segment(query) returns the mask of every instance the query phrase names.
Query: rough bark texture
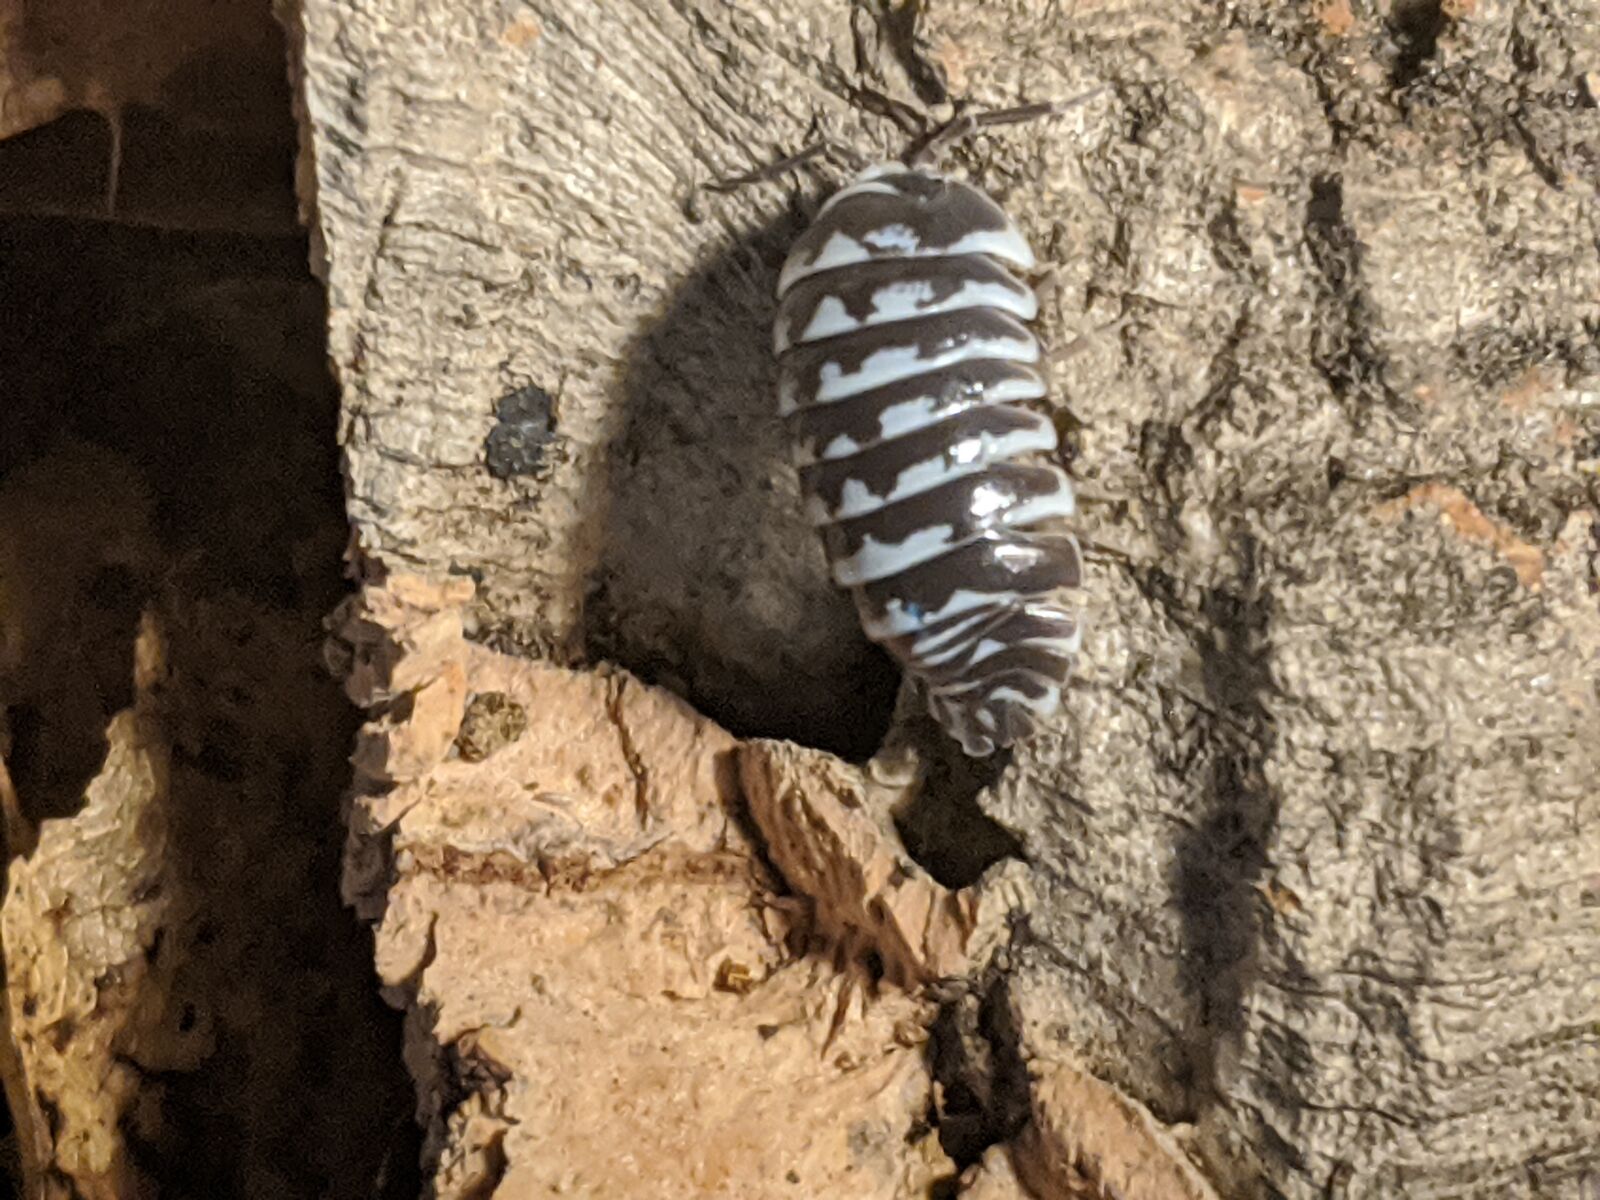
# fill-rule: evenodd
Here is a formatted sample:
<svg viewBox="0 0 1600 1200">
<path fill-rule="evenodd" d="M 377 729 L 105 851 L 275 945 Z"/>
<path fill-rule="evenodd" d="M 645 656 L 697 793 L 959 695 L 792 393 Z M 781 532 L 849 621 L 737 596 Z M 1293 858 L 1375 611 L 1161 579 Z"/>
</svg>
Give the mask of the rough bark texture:
<svg viewBox="0 0 1600 1200">
<path fill-rule="evenodd" d="M 672 695 L 617 672 L 579 672 L 501 654 L 462 639 L 462 608 L 473 592 L 467 580 L 439 588 L 402 575 L 345 606 L 335 627 L 352 698 L 385 714 L 369 726 L 356 760 L 367 785 L 354 806 L 345 891 L 360 913 L 377 920 L 379 976 L 408 1011 L 408 1061 L 418 1076 L 431 1192 L 442 1199 L 534 1195 L 733 1197 L 788 1195 L 917 1196 L 955 1172 L 927 1119 L 931 1084 L 923 1045 L 930 1004 L 894 987 L 870 999 L 858 961 L 833 966 L 809 951 L 839 943 L 837 913 L 864 913 L 891 883 L 881 924 L 857 926 L 850 953 L 877 951 L 910 978 L 961 972 L 982 921 L 983 897 L 949 894 L 907 862 L 862 809 L 860 778 L 828 756 L 785 744 L 749 751 L 744 773 L 767 799 L 803 794 L 808 775 L 831 773 L 830 800 L 798 823 L 758 805 L 764 827 L 790 830 L 786 848 L 814 844 L 835 870 L 811 908 L 783 895 L 747 832 L 736 741 Z M 499 714 L 496 737 L 482 737 L 486 710 Z"/>
<path fill-rule="evenodd" d="M 768 299 L 786 243 L 845 168 L 842 153 L 727 196 L 695 189 L 827 137 L 863 156 L 903 148 L 902 124 L 956 96 L 995 106 L 1112 89 L 1067 119 L 977 139 L 954 158 L 1014 211 L 1048 264 L 1042 327 L 1093 547 L 1085 661 L 1062 723 L 967 788 L 930 769 L 922 808 L 977 803 L 1021 840 L 1033 894 L 975 1002 L 998 1065 L 1024 1063 L 1034 1118 L 1011 1157 L 974 1163 L 968 1187 L 1111 1188 L 1164 1197 L 1201 1187 L 1186 1153 L 1226 1197 L 1563 1197 L 1600 1164 L 1600 1000 L 1592 965 L 1600 935 L 1594 499 L 1600 403 L 1596 108 L 1600 9 L 1520 0 L 1383 3 L 804 3 L 307 0 L 291 14 L 305 123 L 300 178 L 330 292 L 330 345 L 342 382 L 352 518 L 370 567 L 474 578 L 466 630 L 496 649 L 618 660 L 744 736 L 785 737 L 848 753 L 871 751 L 891 718 L 893 682 L 825 581 L 772 415 Z M 1114 1147 L 1133 1130 L 1169 1164 L 1141 1185 Z M 946 754 L 923 722 L 903 720 L 892 736 L 927 767 Z M 471 989 L 429 969 L 434 1004 Z M 1110 1094 L 1094 1120 L 1055 1111 Z M 544 950 L 525 944 L 518 968 L 538 972 Z M 925 861 L 952 849 L 935 824 Z"/>
</svg>

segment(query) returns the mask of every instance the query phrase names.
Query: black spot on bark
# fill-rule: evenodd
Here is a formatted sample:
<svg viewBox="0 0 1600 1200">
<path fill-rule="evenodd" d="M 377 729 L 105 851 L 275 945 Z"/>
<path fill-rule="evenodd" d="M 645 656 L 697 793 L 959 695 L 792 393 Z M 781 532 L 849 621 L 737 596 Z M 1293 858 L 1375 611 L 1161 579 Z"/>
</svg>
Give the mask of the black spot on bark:
<svg viewBox="0 0 1600 1200">
<path fill-rule="evenodd" d="M 530 383 L 513 391 L 500 399 L 496 411 L 497 423 L 491 430 L 485 442 L 485 463 L 490 473 L 500 480 L 532 474 L 543 465 L 547 446 L 554 438 L 554 401 L 547 391 Z"/>
</svg>

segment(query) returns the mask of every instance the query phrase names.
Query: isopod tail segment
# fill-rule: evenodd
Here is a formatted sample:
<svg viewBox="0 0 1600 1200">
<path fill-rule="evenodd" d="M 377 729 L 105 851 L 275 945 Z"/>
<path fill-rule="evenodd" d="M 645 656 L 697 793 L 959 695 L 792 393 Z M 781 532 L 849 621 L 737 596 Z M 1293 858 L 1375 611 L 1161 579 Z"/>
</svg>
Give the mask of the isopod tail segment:
<svg viewBox="0 0 1600 1200">
<path fill-rule="evenodd" d="M 796 240 L 780 274 L 773 348 L 779 359 L 778 409 L 790 425 L 808 516 L 819 531 L 835 584 L 852 592 L 866 635 L 886 648 L 925 692 L 930 715 L 974 758 L 1027 737 L 1056 712 L 1081 640 L 1079 615 L 1066 596 L 1081 583 L 1082 554 L 1068 525 L 1076 512 L 1073 485 L 1053 459 L 1058 437 L 1050 419 L 1026 406 L 1045 396 L 1040 347 L 1027 324 L 1038 314 L 1035 296 L 1016 276 L 1036 266 L 1026 238 L 999 206 L 978 188 L 920 164 L 975 128 L 1048 117 L 1067 105 L 1033 106 L 961 118 L 933 134 L 904 161 L 869 166 L 824 203 L 812 225 Z"/>
</svg>

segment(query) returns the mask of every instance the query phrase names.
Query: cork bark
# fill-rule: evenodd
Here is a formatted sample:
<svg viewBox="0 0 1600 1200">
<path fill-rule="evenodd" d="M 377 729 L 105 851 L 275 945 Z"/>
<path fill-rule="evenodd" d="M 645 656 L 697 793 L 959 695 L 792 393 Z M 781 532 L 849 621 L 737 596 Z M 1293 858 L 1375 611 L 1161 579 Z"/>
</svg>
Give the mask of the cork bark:
<svg viewBox="0 0 1600 1200">
<path fill-rule="evenodd" d="M 1600 8 L 1519 0 L 1144 5 L 1133 0 L 926 4 L 304 0 L 285 9 L 300 90 L 300 196 L 326 286 L 357 562 L 377 611 L 388 579 L 471 580 L 447 603 L 470 645 L 454 674 L 402 637 L 387 653 L 427 664 L 370 703 L 373 780 L 427 728 L 407 778 L 455 770 L 476 671 L 560 680 L 526 698 L 533 758 L 464 790 L 464 829 L 358 803 L 350 888 L 382 930 L 408 912 L 433 934 L 385 976 L 411 1018 L 435 1179 L 506 1198 L 601 1162 L 607 1107 L 518 1106 L 615 1051 L 595 1028 L 534 1020 L 553 963 L 563 1012 L 613 1002 L 628 952 L 598 972 L 523 930 L 554 887 L 536 867 L 561 846 L 607 842 L 598 870 L 627 913 L 661 883 L 624 877 L 661 848 L 637 840 L 666 803 L 675 839 L 719 813 L 751 895 L 783 890 L 820 920 L 825 986 L 891 925 L 822 896 L 849 836 L 785 840 L 819 811 L 805 798 L 900 763 L 916 794 L 874 825 L 907 874 L 1001 898 L 1004 930 L 945 985 L 923 1082 L 960 1186 L 975 1195 L 1570 1197 L 1600 1164 L 1600 872 L 1594 531 L 1600 385 L 1596 111 Z M 985 770 L 954 760 L 862 638 L 803 523 L 771 396 L 770 295 L 786 245 L 857 159 L 896 153 L 963 99 L 986 107 L 1064 98 L 1109 89 L 1067 117 L 973 139 L 950 160 L 1009 206 L 1039 251 L 1052 407 L 1068 437 L 1090 555 L 1084 661 L 1058 725 Z M 576 825 L 511 820 L 540 755 L 563 749 L 607 661 L 683 700 L 653 736 L 713 738 L 743 769 L 641 804 L 627 838 L 601 821 L 594 769 L 557 787 Z M 662 1133 L 632 1177 L 689 1196 L 682 1155 L 726 1155 L 746 1195 L 791 1194 L 759 1147 L 720 1143 L 709 1106 Z M 674 1089 L 732 1087 L 698 991 L 662 1075 L 631 1075 L 626 1102 L 646 1112 Z M 775 828 L 747 815 L 764 779 L 749 763 L 788 741 L 808 748 Z M 725 192 L 704 188 L 821 140 L 832 148 L 784 177 Z M 825 1077 L 788 1076 L 824 1140 L 851 1114 L 806 1107 Z M 787 959 L 752 926 L 744 955 L 789 985 Z M 681 761 L 682 747 L 630 743 L 631 764 Z M 503 1008 L 464 1020 L 492 966 Z M 463 1047 L 490 1025 L 499 1048 L 488 1068 Z M 925 1151 L 908 1107 L 903 1162 Z M 494 911 L 503 940 L 459 916 Z M 499 867 L 447 868 L 491 847 Z"/>
</svg>

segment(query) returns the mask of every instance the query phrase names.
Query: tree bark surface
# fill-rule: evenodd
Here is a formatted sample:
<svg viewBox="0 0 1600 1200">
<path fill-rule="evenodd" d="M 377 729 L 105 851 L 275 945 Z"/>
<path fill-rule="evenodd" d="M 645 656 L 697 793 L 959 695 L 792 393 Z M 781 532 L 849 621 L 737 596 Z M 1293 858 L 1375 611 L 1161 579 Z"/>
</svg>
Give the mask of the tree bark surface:
<svg viewBox="0 0 1600 1200">
<path fill-rule="evenodd" d="M 1600 9 L 1517 0 L 1407 4 L 843 3 L 305 0 L 289 13 L 303 112 L 300 188 L 328 291 L 358 558 L 367 576 L 472 577 L 452 603 L 482 652 L 621 664 L 721 723 L 746 785 L 704 795 L 735 810 L 751 799 L 749 756 L 780 738 L 863 758 L 885 737 L 922 782 L 921 809 L 980 809 L 1017 840 L 1027 886 L 959 879 L 1014 905 L 1001 954 L 972 966 L 990 1048 L 1025 1065 L 1028 1083 L 1009 1164 L 986 1155 L 967 1175 L 970 1192 L 1319 1198 L 1570 1197 L 1600 1164 L 1600 814 L 1594 477 L 1600 461 L 1600 263 L 1597 208 Z M 770 298 L 786 246 L 856 157 L 893 155 L 960 97 L 988 107 L 1070 97 L 1110 89 L 1065 117 L 975 138 L 952 161 L 1007 204 L 1040 252 L 1046 367 L 1083 495 L 1088 631 L 1082 664 L 1059 722 L 976 782 L 918 717 L 830 584 L 801 513 L 771 395 Z M 446 769 L 471 688 L 401 637 L 390 650 L 434 663 L 411 680 L 352 690 L 393 726 L 396 696 L 444 698 L 443 732 L 406 778 Z M 469 963 L 455 981 L 420 952 L 388 977 L 420 1026 L 481 979 Z M 784 177 L 722 194 L 700 187 L 796 152 L 822 137 L 837 148 Z M 406 814 L 362 801 L 350 853 L 383 857 Z M 523 1128 L 474 1179 L 511 1180 L 556 1132 Z M 418 912 L 444 912 L 485 878 L 450 873 Z M 956 821 L 930 826 L 918 856 L 930 864 L 957 851 Z M 1167 1173 L 1120 1167 L 1111 1144 L 1129 1132 Z M 367 863 L 351 890 L 378 916 L 388 875 Z M 528 940 L 504 947 L 526 979 L 553 950 Z M 549 829 L 495 852 L 548 862 Z M 469 1121 L 436 1113 L 440 1163 Z M 536 1046 L 541 1029 L 506 1012 L 502 1036 Z M 418 843 L 450 846 L 449 823 L 432 822 Z M 534 738 L 563 736 L 548 712 L 530 719 Z M 649 852 L 631 841 L 605 870 Z"/>
</svg>

